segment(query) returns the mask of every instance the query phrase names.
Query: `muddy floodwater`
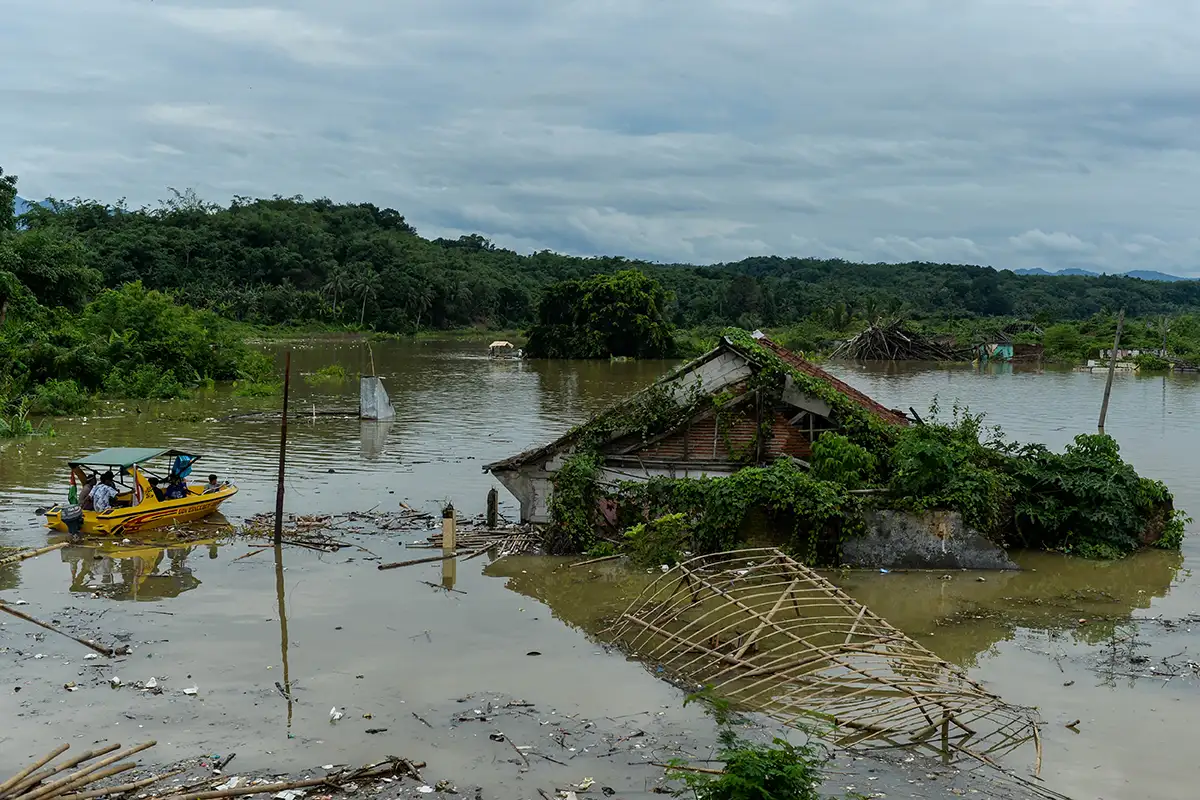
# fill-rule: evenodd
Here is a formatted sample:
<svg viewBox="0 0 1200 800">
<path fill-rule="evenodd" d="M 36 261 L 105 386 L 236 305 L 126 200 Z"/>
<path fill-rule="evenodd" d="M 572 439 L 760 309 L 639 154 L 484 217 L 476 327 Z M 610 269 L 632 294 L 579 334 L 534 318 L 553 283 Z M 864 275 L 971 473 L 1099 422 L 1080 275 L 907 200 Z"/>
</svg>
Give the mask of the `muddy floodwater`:
<svg viewBox="0 0 1200 800">
<path fill-rule="evenodd" d="M 394 561 L 429 554 L 406 546 L 427 533 L 389 533 L 332 554 L 285 547 L 282 577 L 288 635 L 281 636 L 275 556 L 244 541 L 221 539 L 215 524 L 210 539 L 175 547 L 72 547 L 0 569 L 0 598 L 33 614 L 134 644 L 133 654 L 113 664 L 9 616 L 0 621 L 0 776 L 61 742 L 158 740 L 153 756 L 161 761 L 237 751 L 240 768 L 285 770 L 330 762 L 358 764 L 392 753 L 437 764 L 461 784 L 480 783 L 512 750 L 491 755 L 478 742 L 491 731 L 454 722 L 490 694 L 535 702 L 548 731 L 552 715 L 618 719 L 663 713 L 680 737 L 712 728 L 698 712 L 680 708 L 680 691 L 590 639 L 649 578 L 610 564 L 569 571 L 559 559 L 524 557 L 459 563 L 450 593 L 422 584 L 444 581 L 440 563 L 380 573 L 371 557 Z M 1200 536 L 1192 532 L 1181 553 L 1149 552 L 1115 564 L 1081 562 L 1047 554 L 1018 554 L 1021 573 L 846 573 L 831 576 L 859 600 L 1012 703 L 1039 707 L 1044 723 L 1042 775 L 1049 786 L 1076 798 L 1184 798 L 1200 779 L 1193 735 L 1200 708 L 1200 590 L 1190 572 L 1200 561 Z M 482 342 L 384 342 L 318 340 L 273 346 L 293 349 L 293 409 L 354 408 L 358 373 L 374 371 L 384 379 L 398 414 L 390 424 L 312 417 L 289 425 L 286 508 L 299 514 L 395 509 L 400 502 L 433 513 L 448 499 L 466 516 L 480 513 L 493 482 L 480 466 L 555 436 L 669 369 L 670 363 L 543 363 L 487 360 Z M 55 437 L 0 443 L 0 546 L 27 547 L 48 542 L 33 508 L 65 496 L 68 458 L 110 446 L 180 447 L 205 454 L 195 470 L 233 480 L 241 490 L 222 510 L 234 523 L 274 507 L 279 432 L 276 421 L 230 415 L 272 407 L 274 400 L 239 398 L 219 388 L 187 401 L 113 403 L 91 418 L 57 421 Z M 1078 432 L 1094 432 L 1104 376 L 1066 371 L 846 365 L 830 370 L 892 407 L 926 410 L 935 394 L 944 410 L 961 401 L 1015 438 L 1060 448 Z M 1141 473 L 1166 480 L 1185 510 L 1200 512 L 1200 380 L 1195 376 L 1144 377 L 1117 374 L 1106 427 Z M 303 376 L 335 363 L 345 367 L 349 381 L 311 384 Z M 140 693 L 133 684 L 153 677 L 166 691 Z M 501 511 L 515 520 L 516 503 L 501 489 Z M 578 780 L 589 773 L 571 766 L 562 775 Z M 900 796 L 928 796 L 908 785 Z M 331 707 L 345 715 L 331 724 Z"/>
</svg>

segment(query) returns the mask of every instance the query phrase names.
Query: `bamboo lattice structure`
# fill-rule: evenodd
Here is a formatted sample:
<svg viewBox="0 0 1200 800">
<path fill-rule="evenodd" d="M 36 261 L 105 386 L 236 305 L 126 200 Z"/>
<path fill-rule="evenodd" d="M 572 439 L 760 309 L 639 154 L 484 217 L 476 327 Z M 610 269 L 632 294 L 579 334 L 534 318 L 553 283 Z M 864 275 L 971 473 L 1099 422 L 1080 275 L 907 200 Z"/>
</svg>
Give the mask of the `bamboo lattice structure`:
<svg viewBox="0 0 1200 800">
<path fill-rule="evenodd" d="M 1046 797 L 1060 796 L 1010 772 L 996 760 L 1030 742 L 1035 753 L 1035 777 L 1041 766 L 1040 736 L 1035 711 L 1007 703 L 968 677 L 962 669 L 941 659 L 809 568 L 774 547 L 701 556 L 679 564 L 649 586 L 610 629 L 611 638 L 649 664 L 660 666 L 677 678 L 708 685 L 738 707 L 763 713 L 792 726 L 831 724 L 838 745 L 913 746 L 931 749 L 951 759 L 968 758 L 995 767 Z"/>
</svg>

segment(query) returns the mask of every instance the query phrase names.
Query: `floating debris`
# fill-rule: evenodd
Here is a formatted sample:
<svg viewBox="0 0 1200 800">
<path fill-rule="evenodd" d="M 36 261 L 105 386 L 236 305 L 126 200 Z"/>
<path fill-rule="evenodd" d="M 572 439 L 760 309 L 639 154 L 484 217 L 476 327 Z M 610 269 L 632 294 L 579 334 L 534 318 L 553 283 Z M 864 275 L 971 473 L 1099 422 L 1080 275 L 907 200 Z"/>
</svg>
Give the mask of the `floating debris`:
<svg viewBox="0 0 1200 800">
<path fill-rule="evenodd" d="M 776 548 L 764 548 L 700 556 L 677 565 L 649 586 L 609 630 L 615 641 L 650 664 L 682 680 L 708 685 L 737 706 L 754 709 L 794 726 L 806 720 L 830 723 L 843 732 L 838 745 L 921 746 L 951 758 L 967 757 L 999 769 L 995 759 L 1031 741 L 1036 751 L 1035 775 L 1042 761 L 1036 711 L 1009 704 L 857 602 L 823 577 Z M 1007 777 L 1041 793 L 1043 789 L 1000 767 Z"/>
</svg>

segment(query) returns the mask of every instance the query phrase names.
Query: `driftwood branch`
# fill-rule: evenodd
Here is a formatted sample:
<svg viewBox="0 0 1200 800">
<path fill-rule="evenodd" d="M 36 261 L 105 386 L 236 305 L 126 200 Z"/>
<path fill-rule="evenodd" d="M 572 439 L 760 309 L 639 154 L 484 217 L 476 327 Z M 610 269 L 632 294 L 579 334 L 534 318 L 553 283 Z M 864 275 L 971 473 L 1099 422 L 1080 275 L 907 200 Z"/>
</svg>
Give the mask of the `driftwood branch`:
<svg viewBox="0 0 1200 800">
<path fill-rule="evenodd" d="M 0 601 L 0 610 L 50 631 L 54 632 L 73 640 L 107 657 L 112 657 L 119 654 L 117 650 L 72 635 L 49 623 L 43 622 Z"/>
</svg>

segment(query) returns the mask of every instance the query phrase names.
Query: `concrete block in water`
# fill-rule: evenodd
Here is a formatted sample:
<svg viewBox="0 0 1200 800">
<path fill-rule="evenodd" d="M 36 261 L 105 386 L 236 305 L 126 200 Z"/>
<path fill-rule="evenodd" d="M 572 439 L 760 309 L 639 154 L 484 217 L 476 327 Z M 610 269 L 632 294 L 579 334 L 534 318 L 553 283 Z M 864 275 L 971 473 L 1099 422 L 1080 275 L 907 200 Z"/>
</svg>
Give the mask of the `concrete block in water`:
<svg viewBox="0 0 1200 800">
<path fill-rule="evenodd" d="M 959 513 L 948 511 L 934 511 L 919 513 L 889 510 L 872 510 L 865 513 L 866 531 L 863 535 L 846 539 L 842 549 L 842 563 L 852 567 L 875 568 L 1009 570 L 1019 569 L 1004 550 L 978 532 L 966 527 Z"/>
<path fill-rule="evenodd" d="M 395 412 L 388 395 L 382 384 L 381 379 L 376 376 L 361 376 L 360 381 L 360 418 L 368 420 L 392 420 L 395 416 Z"/>
</svg>

